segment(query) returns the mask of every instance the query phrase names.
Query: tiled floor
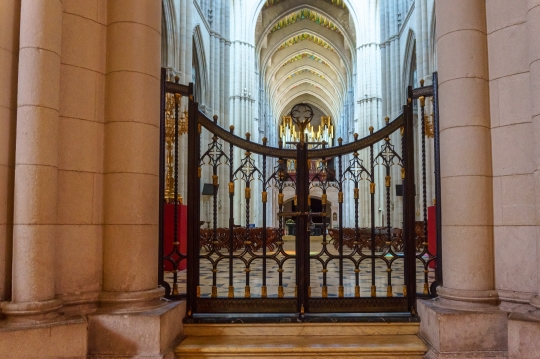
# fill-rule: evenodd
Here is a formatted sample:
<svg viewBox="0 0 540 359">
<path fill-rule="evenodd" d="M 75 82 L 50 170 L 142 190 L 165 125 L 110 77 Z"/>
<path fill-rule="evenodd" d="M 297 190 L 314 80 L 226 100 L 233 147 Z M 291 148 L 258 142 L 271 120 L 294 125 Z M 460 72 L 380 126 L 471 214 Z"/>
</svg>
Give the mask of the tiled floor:
<svg viewBox="0 0 540 359">
<path fill-rule="evenodd" d="M 285 297 L 294 297 L 296 282 L 295 274 L 296 270 L 295 258 L 290 258 L 283 263 L 282 283 Z M 388 267 L 384 259 L 375 259 L 375 282 L 378 297 L 383 297 L 387 295 L 388 278 Z M 233 284 L 235 292 L 235 297 L 244 297 L 246 282 L 246 267 L 243 261 L 234 258 L 233 265 Z M 260 297 L 262 282 L 262 259 L 256 259 L 250 265 L 249 279 L 250 293 L 252 298 Z M 200 259 L 200 277 L 201 297 L 210 297 L 213 280 L 212 264 L 207 259 Z M 371 293 L 372 277 L 372 260 L 368 258 L 361 263 L 359 275 L 360 295 L 364 297 L 369 297 Z M 321 297 L 323 281 L 322 264 L 313 258 L 310 262 L 310 282 L 312 297 Z M 217 265 L 216 282 L 218 297 L 227 297 L 229 284 L 229 260 L 225 259 Z M 327 277 L 328 297 L 337 297 L 339 282 L 339 262 L 336 258 L 327 263 Z M 266 281 L 268 297 L 277 297 L 279 278 L 278 266 L 275 261 L 267 259 Z M 404 283 L 403 268 L 403 259 L 397 259 L 391 266 L 391 279 L 393 296 L 402 296 Z M 356 278 L 354 265 L 345 258 L 343 266 L 343 284 L 345 297 L 353 297 Z M 424 269 L 421 263 L 417 260 L 417 292 L 422 293 L 424 286 Z M 311 237 L 311 255 L 319 253 L 322 247 L 322 237 Z M 294 237 L 285 237 L 283 249 L 287 254 L 294 255 Z M 186 291 L 186 272 L 182 270 L 179 274 L 179 290 L 181 294 Z M 434 279 L 434 270 L 429 268 L 428 279 L 429 285 Z M 327 245 L 330 254 L 338 254 L 332 245 Z M 172 272 L 165 275 L 167 281 L 172 282 Z M 388 255 L 384 258 L 389 261 L 396 257 Z M 278 260 L 284 260 L 285 256 L 279 255 Z M 246 259 L 251 258 L 247 254 Z M 257 254 L 261 254 L 260 250 Z"/>
</svg>

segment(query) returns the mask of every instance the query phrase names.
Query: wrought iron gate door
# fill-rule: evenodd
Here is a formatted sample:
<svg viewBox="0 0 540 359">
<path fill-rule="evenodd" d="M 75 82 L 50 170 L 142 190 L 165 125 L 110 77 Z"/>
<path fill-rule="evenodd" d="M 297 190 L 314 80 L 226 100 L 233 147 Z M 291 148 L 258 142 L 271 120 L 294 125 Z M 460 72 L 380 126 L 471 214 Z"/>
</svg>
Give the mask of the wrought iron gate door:
<svg viewBox="0 0 540 359">
<path fill-rule="evenodd" d="M 187 317 L 228 313 L 288 313 L 302 317 L 317 313 L 413 313 L 417 292 L 417 278 L 427 277 L 429 264 L 437 258 L 428 252 L 426 240 L 415 234 L 415 174 L 413 100 L 427 90 L 408 90 L 410 99 L 400 115 L 377 131 L 370 128 L 369 135 L 361 139 L 358 135 L 345 141 L 340 138 L 335 146 L 324 143 L 313 143 L 301 138 L 295 143 L 279 143 L 278 147 L 269 147 L 265 137 L 257 144 L 248 133 L 241 137 L 236 135 L 233 127 L 226 129 L 220 126 L 217 116 L 211 119 L 201 112 L 193 98 L 193 87 L 167 83 L 163 90 L 187 97 L 187 251 L 181 251 L 175 222 L 173 251 L 160 259 L 163 268 L 163 258 L 172 264 L 175 287 L 181 263 L 187 263 Z M 173 199 L 176 219 L 178 190 L 178 163 L 176 163 Z M 290 114 L 301 130 L 308 122 L 307 117 Z M 178 152 L 178 95 L 176 95 L 176 139 L 172 147 Z M 172 298 L 171 289 L 161 276 L 160 280 Z"/>
</svg>

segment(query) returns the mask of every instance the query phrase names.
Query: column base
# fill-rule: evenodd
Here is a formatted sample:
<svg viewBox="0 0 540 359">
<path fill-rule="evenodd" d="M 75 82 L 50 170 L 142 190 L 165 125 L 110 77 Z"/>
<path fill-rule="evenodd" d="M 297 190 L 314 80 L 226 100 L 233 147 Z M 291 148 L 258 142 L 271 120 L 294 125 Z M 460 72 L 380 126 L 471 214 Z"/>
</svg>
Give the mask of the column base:
<svg viewBox="0 0 540 359">
<path fill-rule="evenodd" d="M 42 323 L 53 322 L 57 320 L 59 316 L 58 310 L 62 307 L 63 301 L 55 298 L 47 301 L 31 302 L 3 302 L 1 306 L 2 311 L 7 317 L 6 323 L 10 326 L 24 326 Z"/>
<path fill-rule="evenodd" d="M 100 308 L 107 310 L 113 310 L 117 312 L 138 312 L 155 308 L 160 306 L 164 303 L 160 300 L 165 294 L 165 290 L 160 287 L 158 288 L 144 291 L 130 292 L 112 292 L 104 291 L 99 294 Z"/>
<path fill-rule="evenodd" d="M 6 322 L 0 324 L 0 359 L 36 359 L 47 358 L 70 359 L 86 359 L 87 351 L 87 322 L 80 316 L 63 318 L 52 323 L 40 324 L 11 326 Z"/>
<path fill-rule="evenodd" d="M 510 313 L 508 320 L 508 336 L 509 358 L 533 358 L 538 356 L 540 352 L 540 311 L 537 310 L 526 313 Z"/>
<path fill-rule="evenodd" d="M 473 303 L 468 307 L 466 303 L 455 304 L 453 300 L 446 300 L 442 298 L 428 300 L 418 300 L 417 307 L 421 321 L 419 334 L 427 343 L 430 348 L 426 357 L 431 359 L 440 358 L 504 358 L 508 358 L 508 334 L 507 313 L 501 311 L 495 306 L 490 306 L 489 309 L 481 310 Z"/>
<path fill-rule="evenodd" d="M 149 310 L 129 313 L 109 312 L 102 308 L 98 313 L 88 315 L 88 359 L 136 359 L 140 358 L 151 359 L 174 359 L 174 354 L 173 350 L 182 338 L 183 332 L 182 320 L 185 316 L 185 301 L 179 302 L 162 302 L 159 307 Z"/>
</svg>

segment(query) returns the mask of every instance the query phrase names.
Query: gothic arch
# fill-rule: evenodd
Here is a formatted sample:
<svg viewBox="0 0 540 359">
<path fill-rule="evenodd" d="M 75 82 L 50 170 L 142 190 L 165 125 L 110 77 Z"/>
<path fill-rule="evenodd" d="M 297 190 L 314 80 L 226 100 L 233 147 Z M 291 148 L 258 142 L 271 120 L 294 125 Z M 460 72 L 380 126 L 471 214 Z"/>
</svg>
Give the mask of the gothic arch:
<svg viewBox="0 0 540 359">
<path fill-rule="evenodd" d="M 207 61 L 206 58 L 205 49 L 201 32 L 200 26 L 196 25 L 193 31 L 193 59 L 194 73 L 196 77 L 195 86 L 195 100 L 199 102 L 200 105 L 205 106 L 209 98 L 208 89 Z"/>
</svg>

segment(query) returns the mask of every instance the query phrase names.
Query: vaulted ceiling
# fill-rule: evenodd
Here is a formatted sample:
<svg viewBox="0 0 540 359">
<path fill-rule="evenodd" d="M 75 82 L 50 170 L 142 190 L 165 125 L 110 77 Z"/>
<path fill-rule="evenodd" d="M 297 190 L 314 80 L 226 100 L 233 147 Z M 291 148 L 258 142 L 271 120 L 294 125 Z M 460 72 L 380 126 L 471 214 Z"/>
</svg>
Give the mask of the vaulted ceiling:
<svg viewBox="0 0 540 359">
<path fill-rule="evenodd" d="M 355 52 L 355 28 L 344 0 L 267 0 L 258 18 L 256 29 L 256 47 L 261 80 L 277 122 L 296 104 L 301 102 L 309 103 L 334 120 L 338 119 L 352 83 L 354 71 L 353 67 Z"/>
</svg>

